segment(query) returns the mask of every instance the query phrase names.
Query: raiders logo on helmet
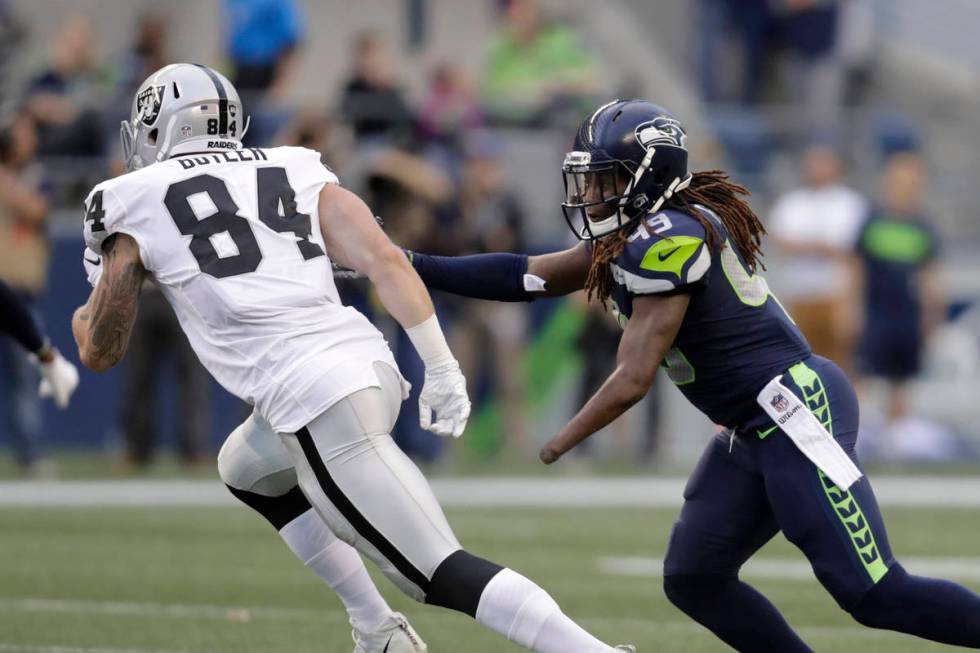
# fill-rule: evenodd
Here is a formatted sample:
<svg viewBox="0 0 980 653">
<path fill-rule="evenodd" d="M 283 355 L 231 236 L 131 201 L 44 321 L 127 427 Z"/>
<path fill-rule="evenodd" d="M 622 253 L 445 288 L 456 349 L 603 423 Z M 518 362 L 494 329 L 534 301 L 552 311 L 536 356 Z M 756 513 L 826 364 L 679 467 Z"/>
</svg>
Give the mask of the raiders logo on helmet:
<svg viewBox="0 0 980 653">
<path fill-rule="evenodd" d="M 653 120 L 638 125 L 635 132 L 637 140 L 644 148 L 654 144 L 667 144 L 685 148 L 686 133 L 678 120 L 664 116 L 659 116 Z"/>
<path fill-rule="evenodd" d="M 157 118 L 160 110 L 165 89 L 164 85 L 151 86 L 152 85 L 139 92 L 136 98 L 136 103 L 137 113 L 140 119 L 145 125 L 149 126 L 153 125 Z"/>
</svg>

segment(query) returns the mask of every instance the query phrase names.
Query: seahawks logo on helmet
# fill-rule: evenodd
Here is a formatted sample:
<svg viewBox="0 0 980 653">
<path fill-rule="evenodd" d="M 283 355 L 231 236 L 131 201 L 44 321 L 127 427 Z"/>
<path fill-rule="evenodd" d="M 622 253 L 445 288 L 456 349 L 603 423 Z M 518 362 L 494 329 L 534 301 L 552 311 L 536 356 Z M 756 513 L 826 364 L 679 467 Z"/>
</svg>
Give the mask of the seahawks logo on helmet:
<svg viewBox="0 0 980 653">
<path fill-rule="evenodd" d="M 136 98 L 136 104 L 137 114 L 142 122 L 148 126 L 153 125 L 159 114 L 165 89 L 164 85 L 150 86 L 139 92 Z"/>
<path fill-rule="evenodd" d="M 685 148 L 686 133 L 678 120 L 664 116 L 659 116 L 653 120 L 639 124 L 635 131 L 637 141 L 645 148 L 655 144 L 665 144 Z"/>
</svg>

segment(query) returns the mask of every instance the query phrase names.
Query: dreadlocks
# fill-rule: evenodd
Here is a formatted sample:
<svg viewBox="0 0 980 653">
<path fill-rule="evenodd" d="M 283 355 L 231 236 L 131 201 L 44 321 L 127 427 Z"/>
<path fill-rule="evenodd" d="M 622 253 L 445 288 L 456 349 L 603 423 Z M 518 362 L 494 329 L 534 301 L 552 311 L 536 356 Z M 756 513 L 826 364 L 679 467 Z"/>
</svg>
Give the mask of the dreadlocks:
<svg viewBox="0 0 980 653">
<path fill-rule="evenodd" d="M 728 175 L 721 170 L 694 172 L 690 185 L 675 195 L 666 203 L 666 207 L 684 212 L 699 222 L 705 230 L 707 246 L 717 252 L 723 245 L 717 227 L 694 205 L 701 205 L 718 216 L 744 260 L 750 271 L 754 273 L 761 264 L 761 238 L 766 232 L 762 223 L 742 197 L 750 194 L 746 188 L 729 180 Z M 609 265 L 620 255 L 627 242 L 638 216 L 627 226 L 593 244 L 591 266 L 584 286 L 590 301 L 594 295 L 604 306 L 612 290 L 613 282 Z"/>
</svg>

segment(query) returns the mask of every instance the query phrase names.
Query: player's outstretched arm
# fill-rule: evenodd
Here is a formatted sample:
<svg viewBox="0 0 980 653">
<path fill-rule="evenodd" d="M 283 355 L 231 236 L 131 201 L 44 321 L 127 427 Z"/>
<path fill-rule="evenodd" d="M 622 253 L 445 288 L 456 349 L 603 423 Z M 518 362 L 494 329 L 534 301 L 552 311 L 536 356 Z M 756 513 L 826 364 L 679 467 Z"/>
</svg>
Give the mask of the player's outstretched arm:
<svg viewBox="0 0 980 653">
<path fill-rule="evenodd" d="M 11 289 L 4 283 L 0 281 L 0 330 L 8 334 L 16 340 L 30 353 L 41 354 L 45 348 L 45 340 L 29 311 L 22 303 Z"/>
<path fill-rule="evenodd" d="M 657 369 L 676 337 L 689 304 L 689 294 L 669 295 L 642 295 L 633 297 L 633 312 L 622 337 L 617 353 L 617 367 L 588 402 L 556 436 L 543 446 L 540 452 L 541 461 L 549 465 L 591 435 L 610 423 L 645 396 L 653 382 Z"/>
<path fill-rule="evenodd" d="M 569 249 L 538 256 L 507 253 L 495 253 L 456 257 L 435 256 L 406 251 L 411 263 L 427 287 L 473 298 L 500 301 L 532 301 L 536 298 L 565 295 L 583 288 L 590 268 L 590 256 L 584 242 Z"/>
<path fill-rule="evenodd" d="M 406 331 L 426 367 L 425 382 L 420 397 L 420 420 L 422 427 L 441 435 L 459 437 L 464 430 L 470 411 L 470 403 L 466 393 L 465 380 L 440 328 L 428 291 L 400 248 L 393 244 L 374 219 L 373 214 L 359 197 L 335 184 L 327 184 L 320 193 L 319 218 L 324 241 L 331 259 L 368 277 L 374 286 L 383 305 Z"/>
<path fill-rule="evenodd" d="M 14 292 L 5 284 L 0 281 L 0 330 L 9 334 L 21 344 L 31 355 L 31 361 L 38 367 L 42 378 L 39 389 L 40 396 L 44 397 L 51 396 L 59 408 L 67 408 L 71 396 L 78 384 L 78 373 L 74 366 L 61 355 L 46 339 L 35 323 L 27 307 L 23 305 Z"/>
<path fill-rule="evenodd" d="M 146 272 L 140 259 L 138 245 L 133 238 L 123 233 L 110 235 L 103 244 L 102 273 L 86 304 L 75 311 L 72 320 L 72 328 L 79 350 L 80 359 L 85 366 L 97 372 L 104 372 L 119 362 L 126 351 L 136 315 L 138 299 Z"/>
</svg>

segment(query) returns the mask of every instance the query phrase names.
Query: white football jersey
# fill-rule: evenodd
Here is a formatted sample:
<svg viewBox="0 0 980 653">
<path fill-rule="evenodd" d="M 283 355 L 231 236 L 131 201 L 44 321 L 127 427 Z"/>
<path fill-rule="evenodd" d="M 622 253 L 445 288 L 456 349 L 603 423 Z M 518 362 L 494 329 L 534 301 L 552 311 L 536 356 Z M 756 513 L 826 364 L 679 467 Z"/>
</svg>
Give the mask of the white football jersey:
<svg viewBox="0 0 980 653">
<path fill-rule="evenodd" d="M 195 352 L 209 372 L 228 390 L 253 406 L 278 432 L 295 433 L 337 401 L 364 387 L 380 386 L 371 363 L 381 360 L 398 370 L 384 337 L 361 313 L 340 303 L 318 220 L 319 193 L 325 183 L 337 183 L 337 178 L 322 165 L 318 152 L 296 146 L 264 149 L 245 149 L 180 155 L 96 185 L 86 200 L 85 243 L 98 253 L 106 236 L 125 232 L 137 241 L 142 262 L 170 302 Z"/>
</svg>

